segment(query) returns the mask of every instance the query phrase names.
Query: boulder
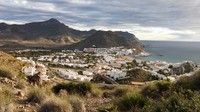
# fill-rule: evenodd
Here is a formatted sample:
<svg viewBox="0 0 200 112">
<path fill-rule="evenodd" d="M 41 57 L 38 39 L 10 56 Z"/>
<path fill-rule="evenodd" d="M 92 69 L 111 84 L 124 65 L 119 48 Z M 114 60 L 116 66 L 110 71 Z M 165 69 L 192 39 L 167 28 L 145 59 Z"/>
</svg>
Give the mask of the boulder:
<svg viewBox="0 0 200 112">
<path fill-rule="evenodd" d="M 176 66 L 178 67 L 174 67 L 171 69 L 171 73 L 175 75 L 179 75 L 184 74 L 185 68 L 182 66 Z"/>
<path fill-rule="evenodd" d="M 170 69 L 166 68 L 162 69 L 161 69 L 157 71 L 157 73 L 167 76 L 168 76 L 172 75 L 170 71 Z"/>
<path fill-rule="evenodd" d="M 179 75 L 192 72 L 193 71 L 194 71 L 197 66 L 195 63 L 188 61 L 187 61 L 183 63 L 178 65 L 168 67 L 171 69 L 171 73 L 175 75 Z"/>
<path fill-rule="evenodd" d="M 198 66 L 194 63 L 192 62 L 188 62 L 188 61 L 180 65 L 184 68 L 184 72 L 187 73 L 194 71 L 195 67 L 196 67 Z"/>
</svg>

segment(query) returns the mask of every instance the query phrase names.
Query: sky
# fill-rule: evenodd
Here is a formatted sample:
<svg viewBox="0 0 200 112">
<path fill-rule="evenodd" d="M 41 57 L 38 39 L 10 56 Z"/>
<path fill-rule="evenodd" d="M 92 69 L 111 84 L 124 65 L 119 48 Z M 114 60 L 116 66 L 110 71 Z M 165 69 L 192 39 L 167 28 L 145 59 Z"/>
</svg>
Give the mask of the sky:
<svg viewBox="0 0 200 112">
<path fill-rule="evenodd" d="M 97 29 L 98 30 L 128 31 L 136 35 L 139 39 L 144 40 L 159 40 L 182 41 L 200 41 L 200 0 L 0 0 L 0 22 L 5 22 L 11 24 L 21 24 L 31 22 L 47 20 L 51 18 L 55 18 L 69 26 L 76 29 L 83 30 Z"/>
</svg>

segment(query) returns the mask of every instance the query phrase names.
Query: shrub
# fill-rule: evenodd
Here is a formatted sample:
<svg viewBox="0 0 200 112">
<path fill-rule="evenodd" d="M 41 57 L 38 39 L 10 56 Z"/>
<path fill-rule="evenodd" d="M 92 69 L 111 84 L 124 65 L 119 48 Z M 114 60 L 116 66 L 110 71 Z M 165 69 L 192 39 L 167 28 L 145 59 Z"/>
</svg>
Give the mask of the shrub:
<svg viewBox="0 0 200 112">
<path fill-rule="evenodd" d="M 92 89 L 92 87 L 90 83 L 69 83 L 67 84 L 59 84 L 53 87 L 53 92 L 57 94 L 58 92 L 59 94 L 60 90 L 66 90 L 69 94 L 73 94 L 86 95 L 87 93 L 91 93 Z"/>
<path fill-rule="evenodd" d="M 13 79 L 14 77 L 14 75 L 10 72 L 8 70 L 0 69 L 0 77 L 8 78 L 9 79 Z"/>
<path fill-rule="evenodd" d="M 163 94 L 169 90 L 170 90 L 171 83 L 168 81 L 160 81 L 155 83 L 154 83 L 150 85 L 149 85 L 142 90 L 142 94 L 145 96 L 152 98 L 158 98 L 162 96 Z"/>
<path fill-rule="evenodd" d="M 155 101 L 147 108 L 145 109 L 148 110 L 150 112 L 192 112 L 193 109 L 196 110 L 195 108 L 191 108 L 190 104 L 188 104 L 192 102 L 192 101 L 190 102 L 190 100 L 186 99 L 183 97 L 175 93 L 173 94 L 169 97 L 161 100 L 162 101 Z"/>
<path fill-rule="evenodd" d="M 154 112 L 196 112 L 200 110 L 200 93 L 198 92 L 187 91 L 183 92 L 176 92 L 174 91 L 173 93 L 172 91 L 168 97 L 163 97 L 158 100 L 156 100 L 150 99 L 150 101 L 148 105 L 143 110 L 143 111 Z"/>
<path fill-rule="evenodd" d="M 71 112 L 67 110 L 69 109 L 67 108 L 63 105 L 58 104 L 54 102 L 46 102 L 46 103 L 42 105 L 38 112 Z"/>
<path fill-rule="evenodd" d="M 170 88 L 171 83 L 168 81 L 161 81 L 157 83 L 156 84 L 156 85 L 159 91 L 161 92 L 169 90 Z"/>
<path fill-rule="evenodd" d="M 126 64 L 126 68 L 129 69 L 137 67 L 138 65 L 137 61 L 135 59 L 131 62 L 127 62 Z"/>
<path fill-rule="evenodd" d="M 106 105 L 105 105 L 101 107 L 100 106 L 97 110 L 99 111 L 97 112 L 118 112 L 116 107 L 114 105 L 110 104 Z"/>
<path fill-rule="evenodd" d="M 166 105 L 166 110 L 170 111 L 171 112 L 185 112 L 187 111 L 183 108 L 185 108 L 181 103 L 181 99 L 177 99 L 179 98 L 174 96 L 172 97 L 171 97 L 167 100 Z"/>
<path fill-rule="evenodd" d="M 100 88 L 93 84 L 91 88 L 91 92 L 92 96 L 97 97 L 101 97 L 103 93 L 103 92 Z"/>
<path fill-rule="evenodd" d="M 186 89 L 195 90 L 199 91 L 200 89 L 200 85 L 199 87 L 200 83 L 200 71 L 196 72 L 194 75 L 190 76 L 184 76 L 179 79 L 175 84 L 174 86 L 176 90 L 177 90 L 181 88 Z"/>
<path fill-rule="evenodd" d="M 139 68 L 135 68 L 133 69 L 132 69 L 128 71 L 127 72 L 127 76 L 128 76 L 131 78 L 128 80 L 133 81 L 143 82 L 147 81 L 158 80 L 159 79 L 158 76 L 152 75 L 149 71 L 145 71 L 144 69 Z"/>
<path fill-rule="evenodd" d="M 144 96 L 143 98 L 141 95 L 134 94 L 136 95 L 128 95 L 124 97 L 120 100 L 119 101 L 118 103 L 117 101 L 117 109 L 122 112 L 131 111 L 135 111 L 141 109 L 147 105 L 148 101 L 148 98 L 147 100 Z"/>
<path fill-rule="evenodd" d="M 70 99 L 70 103 L 72 107 L 73 112 L 86 112 L 86 109 L 84 101 L 83 102 L 80 98 L 73 96 L 75 97 L 71 97 Z"/>
<path fill-rule="evenodd" d="M 45 101 L 38 110 L 38 112 L 72 112 L 72 110 L 71 106 L 66 100 L 62 99 L 62 100 L 56 97 L 51 97 L 50 100 Z"/>
<path fill-rule="evenodd" d="M 32 90 L 32 91 L 28 93 L 27 99 L 25 101 L 29 103 L 36 104 L 34 103 L 40 104 L 45 100 L 46 96 L 44 92 L 37 89 L 36 89 Z"/>
<path fill-rule="evenodd" d="M 128 92 L 129 91 L 125 88 L 117 88 L 113 93 L 114 96 L 117 97 L 121 97 L 127 94 Z"/>
</svg>

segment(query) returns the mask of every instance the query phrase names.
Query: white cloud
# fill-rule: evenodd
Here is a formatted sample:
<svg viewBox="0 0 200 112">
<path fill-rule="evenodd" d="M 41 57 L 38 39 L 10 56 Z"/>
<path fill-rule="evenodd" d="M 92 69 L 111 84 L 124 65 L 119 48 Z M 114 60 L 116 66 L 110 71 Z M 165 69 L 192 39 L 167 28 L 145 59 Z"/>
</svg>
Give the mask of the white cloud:
<svg viewBox="0 0 200 112">
<path fill-rule="evenodd" d="M 9 20 L 4 20 L 0 19 L 0 23 L 15 24 L 24 24 L 26 22 L 22 21 L 16 20 L 15 21 Z"/>
<path fill-rule="evenodd" d="M 93 0 L 68 0 L 66 1 L 73 4 L 84 5 L 89 5 L 95 3 L 95 1 Z"/>
<path fill-rule="evenodd" d="M 142 26 L 138 24 L 123 24 L 119 25 L 103 26 L 90 26 L 82 24 L 72 24 L 73 28 L 75 28 L 81 30 L 88 30 L 93 29 L 102 30 L 123 31 L 127 31 L 132 33 L 136 35 L 139 39 L 144 40 L 176 40 L 178 37 L 180 40 L 180 36 L 185 36 L 196 35 L 196 32 L 188 29 L 189 30 L 175 30 L 164 27 L 148 27 Z"/>
<path fill-rule="evenodd" d="M 1 0 L 0 3 L 2 5 L 10 7 L 26 8 L 27 9 L 36 10 L 47 11 L 52 12 L 56 11 L 56 8 L 54 4 L 50 3 L 45 3 L 37 2 L 26 0 Z"/>
</svg>

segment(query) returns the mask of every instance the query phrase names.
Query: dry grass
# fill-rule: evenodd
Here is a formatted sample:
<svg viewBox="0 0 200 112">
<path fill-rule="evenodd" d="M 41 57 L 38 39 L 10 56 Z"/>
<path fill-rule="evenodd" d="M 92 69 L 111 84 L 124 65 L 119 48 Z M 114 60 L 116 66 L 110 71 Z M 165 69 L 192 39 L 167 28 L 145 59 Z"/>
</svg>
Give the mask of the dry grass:
<svg viewBox="0 0 200 112">
<path fill-rule="evenodd" d="M 112 88 L 108 87 L 107 86 L 105 90 L 105 87 L 102 88 L 101 86 L 101 90 L 103 93 L 103 97 L 106 98 L 116 98 L 123 97 L 123 96 L 135 93 L 137 93 L 141 90 L 139 88 L 132 85 L 120 85 L 116 86 L 113 87 L 112 85 Z"/>
<path fill-rule="evenodd" d="M 3 70 L 9 71 L 10 73 L 16 75 L 18 77 L 24 77 L 22 73 L 21 72 L 22 67 L 26 65 L 27 64 L 16 59 L 12 56 L 3 52 L 0 51 L 0 64 L 1 62 L 0 66 L 0 69 Z"/>
<path fill-rule="evenodd" d="M 0 77 L 11 79 L 11 80 L 16 78 L 15 74 L 12 73 L 8 70 L 4 69 L 0 69 Z"/>
<path fill-rule="evenodd" d="M 77 96 L 70 96 L 70 100 L 69 98 L 70 102 L 71 106 L 72 105 L 73 112 L 86 112 L 86 109 L 84 101 L 79 97 Z"/>
<path fill-rule="evenodd" d="M 41 106 L 38 110 L 38 112 L 72 112 L 72 108 L 71 105 L 66 98 L 60 98 L 56 96 L 50 96 L 45 102 L 41 104 Z"/>
<path fill-rule="evenodd" d="M 47 96 L 44 91 L 45 90 L 43 90 L 40 88 L 35 87 L 31 90 L 30 90 L 25 101 L 28 103 L 35 104 L 40 104 L 45 100 Z"/>
<path fill-rule="evenodd" d="M 11 88 L 8 87 L 3 85 L 0 85 L 1 89 L 0 87 L 0 100 L 1 98 L 0 105 L 0 112 L 13 112 L 14 108 L 14 106 L 12 105 L 14 97 L 13 93 L 12 92 Z"/>
<path fill-rule="evenodd" d="M 19 89 L 24 90 L 26 89 L 27 83 L 24 79 L 18 79 L 17 84 L 16 82 L 15 88 Z"/>
<path fill-rule="evenodd" d="M 140 112 L 140 108 L 141 109 L 147 105 L 148 101 L 148 99 L 138 94 L 132 94 L 134 95 L 129 95 L 125 96 L 118 101 L 116 105 L 119 112 L 130 112 L 128 111 L 135 112 Z"/>
</svg>

